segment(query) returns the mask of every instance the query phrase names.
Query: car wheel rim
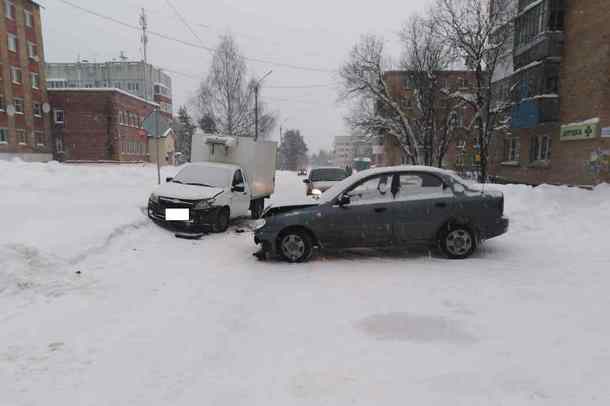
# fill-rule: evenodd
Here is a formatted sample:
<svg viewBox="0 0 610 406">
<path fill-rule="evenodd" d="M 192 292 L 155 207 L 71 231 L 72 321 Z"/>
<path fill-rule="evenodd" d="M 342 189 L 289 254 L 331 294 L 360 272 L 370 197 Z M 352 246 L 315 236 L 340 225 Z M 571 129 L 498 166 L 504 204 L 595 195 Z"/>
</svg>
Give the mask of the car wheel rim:
<svg viewBox="0 0 610 406">
<path fill-rule="evenodd" d="M 471 250 L 473 243 L 471 235 L 466 231 L 461 229 L 450 232 L 447 236 L 446 241 L 446 245 L 447 249 L 452 255 L 461 256 L 467 254 Z"/>
<path fill-rule="evenodd" d="M 290 234 L 282 239 L 281 248 L 284 255 L 289 259 L 295 261 L 302 257 L 305 252 L 305 248 L 306 248 L 304 240 L 299 236 L 294 234 Z"/>
</svg>

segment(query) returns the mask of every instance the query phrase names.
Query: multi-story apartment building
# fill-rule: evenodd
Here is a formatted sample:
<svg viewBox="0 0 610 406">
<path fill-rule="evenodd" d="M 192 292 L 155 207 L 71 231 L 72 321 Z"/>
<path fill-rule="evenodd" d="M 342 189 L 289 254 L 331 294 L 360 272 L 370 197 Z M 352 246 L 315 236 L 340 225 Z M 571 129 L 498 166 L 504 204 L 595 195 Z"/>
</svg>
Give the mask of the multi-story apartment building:
<svg viewBox="0 0 610 406">
<path fill-rule="evenodd" d="M 46 161 L 52 158 L 52 148 L 50 136 L 49 104 L 46 89 L 46 81 L 44 65 L 43 42 L 40 7 L 36 2 L 29 0 L 0 0 L 0 159 L 9 159 L 16 157 L 29 161 Z"/>
<path fill-rule="evenodd" d="M 162 111 L 169 115 L 173 114 L 172 97 L 172 79 L 163 70 L 141 61 L 115 61 L 98 63 L 82 60 L 75 63 L 47 63 L 47 81 L 49 89 L 83 88 L 117 88 L 146 100 L 158 103 Z"/>
<path fill-rule="evenodd" d="M 56 141 L 56 159 L 64 161 L 156 162 L 156 146 L 158 141 L 160 148 L 160 163 L 173 165 L 175 146 L 173 131 L 169 131 L 158 140 L 152 138 L 143 128 L 143 120 L 159 105 L 115 88 L 49 89 L 49 97 L 52 108 L 53 120 L 53 137 Z"/>
<path fill-rule="evenodd" d="M 606 0 L 511 0 L 515 3 L 514 38 L 510 51 L 513 64 L 506 77 L 500 78 L 493 84 L 497 88 L 511 89 L 506 95 L 511 98 L 510 129 L 496 144 L 492 174 L 504 181 L 534 184 L 551 183 L 590 185 L 610 180 L 610 77 L 609 73 L 610 55 L 607 44 L 610 28 L 607 22 L 610 17 L 610 3 Z"/>
</svg>

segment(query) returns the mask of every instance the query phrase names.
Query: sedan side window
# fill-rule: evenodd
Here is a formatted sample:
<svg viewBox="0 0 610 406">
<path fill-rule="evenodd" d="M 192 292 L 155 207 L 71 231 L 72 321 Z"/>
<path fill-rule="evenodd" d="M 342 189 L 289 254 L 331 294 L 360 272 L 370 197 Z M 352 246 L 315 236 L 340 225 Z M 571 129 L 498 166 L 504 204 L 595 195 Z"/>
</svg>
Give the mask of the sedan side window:
<svg viewBox="0 0 610 406">
<path fill-rule="evenodd" d="M 365 204 L 384 202 L 389 202 L 393 200 L 394 196 L 392 192 L 392 182 L 393 174 L 387 174 L 370 178 L 359 184 L 347 192 L 350 197 L 352 205 Z"/>
<path fill-rule="evenodd" d="M 434 175 L 426 173 L 404 173 L 400 175 L 399 189 L 397 195 L 397 199 L 404 200 L 412 200 L 446 196 L 451 193 L 444 185 L 441 179 Z"/>
</svg>

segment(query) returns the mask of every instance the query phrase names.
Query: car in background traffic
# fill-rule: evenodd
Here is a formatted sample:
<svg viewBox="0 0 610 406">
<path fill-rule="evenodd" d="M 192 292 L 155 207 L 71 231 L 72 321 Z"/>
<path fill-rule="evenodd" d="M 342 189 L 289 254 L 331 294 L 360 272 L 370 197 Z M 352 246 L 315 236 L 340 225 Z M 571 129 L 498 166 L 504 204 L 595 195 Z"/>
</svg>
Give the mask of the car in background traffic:
<svg viewBox="0 0 610 406">
<path fill-rule="evenodd" d="M 345 169 L 337 167 L 325 167 L 323 168 L 315 168 L 310 170 L 308 178 L 304 179 L 303 181 L 306 185 L 306 196 L 323 193 L 337 183 L 343 180 L 349 176 Z M 319 191 L 315 193 L 314 191 Z"/>
<path fill-rule="evenodd" d="M 289 262 L 304 262 L 309 260 L 315 247 L 338 249 L 356 248 L 419 247 L 437 247 L 450 259 L 465 259 L 474 253 L 480 241 L 496 237 L 507 232 L 509 221 L 504 215 L 504 195 L 498 191 L 478 189 L 452 173 L 437 168 L 418 166 L 399 166 L 365 170 L 338 183 L 323 194 L 319 200 L 267 208 L 255 232 L 255 243 L 263 246 L 257 257 L 266 258 L 268 254 L 277 255 Z"/>
<path fill-rule="evenodd" d="M 300 176 L 307 176 L 307 169 L 305 168 L 301 168 L 299 169 L 298 170 L 297 175 Z"/>
</svg>

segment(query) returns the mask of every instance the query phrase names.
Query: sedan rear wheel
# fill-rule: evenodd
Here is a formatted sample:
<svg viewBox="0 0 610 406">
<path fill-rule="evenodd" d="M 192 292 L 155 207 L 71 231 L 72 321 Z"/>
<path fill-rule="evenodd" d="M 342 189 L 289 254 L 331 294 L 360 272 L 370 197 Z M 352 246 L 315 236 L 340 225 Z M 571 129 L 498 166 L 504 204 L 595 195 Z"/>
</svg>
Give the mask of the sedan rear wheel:
<svg viewBox="0 0 610 406">
<path fill-rule="evenodd" d="M 312 245 L 312 240 L 308 233 L 302 230 L 292 230 L 282 234 L 282 235 L 279 239 L 279 252 L 282 258 L 287 261 L 293 263 L 298 263 L 305 262 L 310 259 L 313 249 Z"/>
<path fill-rule="evenodd" d="M 464 259 L 470 256 L 476 248 L 476 240 L 474 234 L 469 228 L 462 226 L 458 226 L 450 229 L 442 234 L 440 244 L 441 242 L 441 248 L 446 256 L 452 259 Z"/>
</svg>

